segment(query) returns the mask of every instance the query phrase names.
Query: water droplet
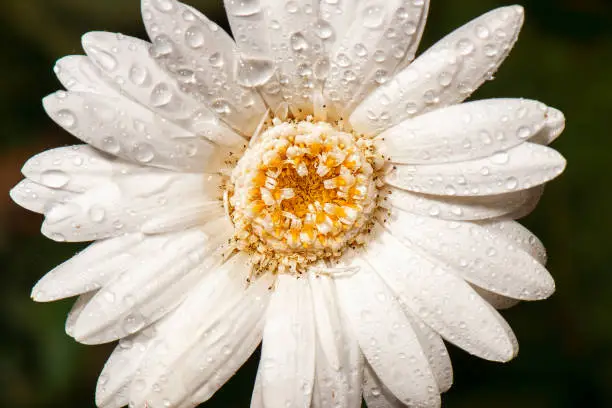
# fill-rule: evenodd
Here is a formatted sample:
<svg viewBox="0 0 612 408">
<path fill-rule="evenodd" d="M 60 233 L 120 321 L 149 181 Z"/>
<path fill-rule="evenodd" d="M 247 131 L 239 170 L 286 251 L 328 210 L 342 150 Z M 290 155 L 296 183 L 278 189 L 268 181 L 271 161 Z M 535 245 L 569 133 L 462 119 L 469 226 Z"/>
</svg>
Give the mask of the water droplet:
<svg viewBox="0 0 612 408">
<path fill-rule="evenodd" d="M 506 181 L 506 188 L 509 190 L 513 190 L 517 188 L 518 186 L 518 180 L 514 177 L 509 177 Z"/>
<path fill-rule="evenodd" d="M 362 17 L 362 22 L 364 27 L 371 28 L 377 28 L 381 26 L 384 20 L 384 11 L 383 7 L 377 5 L 373 5 L 364 9 Z"/>
<path fill-rule="evenodd" d="M 376 62 L 381 63 L 385 61 L 386 60 L 386 56 L 384 51 L 382 50 L 378 50 L 374 53 L 373 57 Z"/>
<path fill-rule="evenodd" d="M 61 188 L 65 186 L 70 180 L 70 178 L 68 174 L 61 170 L 47 170 L 42 172 L 40 176 L 40 182 L 44 185 L 48 187 L 55 188 Z"/>
<path fill-rule="evenodd" d="M 336 60 L 338 65 L 341 67 L 345 68 L 351 65 L 351 61 L 347 55 L 343 53 L 341 53 L 337 55 L 337 59 Z"/>
<path fill-rule="evenodd" d="M 366 57 L 368 53 L 367 48 L 361 43 L 357 43 L 354 47 L 354 51 L 357 56 L 360 57 Z"/>
<path fill-rule="evenodd" d="M 143 328 L 145 323 L 141 315 L 135 314 L 129 314 L 125 319 L 123 323 L 123 327 L 126 332 L 130 334 L 134 333 L 138 331 Z"/>
<path fill-rule="evenodd" d="M 493 57 L 497 55 L 498 54 L 498 50 L 495 44 L 489 44 L 484 47 L 484 51 L 485 55 L 489 57 Z"/>
<path fill-rule="evenodd" d="M 164 35 L 160 35 L 155 37 L 153 41 L 153 45 L 150 52 L 153 58 L 158 58 L 173 53 L 174 47 L 172 40 L 168 36 Z"/>
<path fill-rule="evenodd" d="M 307 41 L 304 36 L 300 32 L 296 32 L 291 35 L 290 40 L 290 45 L 293 50 L 297 52 L 301 52 L 306 50 L 310 47 Z"/>
<path fill-rule="evenodd" d="M 75 115 L 72 111 L 65 109 L 63 109 L 57 112 L 57 120 L 59 124 L 63 127 L 67 129 L 72 129 L 76 126 L 77 122 L 77 120 Z"/>
<path fill-rule="evenodd" d="M 299 10 L 299 6 L 297 2 L 292 0 L 292 1 L 287 2 L 285 8 L 287 12 L 291 14 L 295 13 Z"/>
<path fill-rule="evenodd" d="M 167 84 L 163 83 L 159 83 L 159 84 L 155 86 L 151 92 L 150 100 L 152 105 L 156 107 L 161 107 L 167 105 L 172 100 L 173 94 L 171 90 Z"/>
<path fill-rule="evenodd" d="M 333 36 L 334 32 L 333 28 L 327 21 L 319 19 L 315 24 L 315 31 L 318 37 L 324 40 L 331 38 Z"/>
<path fill-rule="evenodd" d="M 129 72 L 129 79 L 136 85 L 140 86 L 144 85 L 149 75 L 147 69 L 135 63 L 131 68 Z"/>
<path fill-rule="evenodd" d="M 476 33 L 477 37 L 481 39 L 485 39 L 489 37 L 490 33 L 489 29 L 485 26 L 483 25 L 478 25 L 476 28 Z"/>
<path fill-rule="evenodd" d="M 527 127 L 521 127 L 517 130 L 517 134 L 518 138 L 522 139 L 526 139 L 530 137 L 531 135 L 531 130 Z"/>
<path fill-rule="evenodd" d="M 212 66 L 215 67 L 219 68 L 223 66 L 224 64 L 223 56 L 218 52 L 214 52 L 216 53 L 211 54 L 209 58 L 209 61 Z"/>
<path fill-rule="evenodd" d="M 438 81 L 441 86 L 446 87 L 450 85 L 452 81 L 453 77 L 451 73 L 447 72 L 443 72 L 439 74 Z"/>
<path fill-rule="evenodd" d="M 172 1 L 168 0 L 154 0 L 154 5 L 158 10 L 163 12 L 166 13 L 173 11 L 174 7 Z"/>
<path fill-rule="evenodd" d="M 212 103 L 212 107 L 215 112 L 222 115 L 228 114 L 231 112 L 231 108 L 229 104 L 226 100 L 222 99 L 217 99 Z"/>
<path fill-rule="evenodd" d="M 120 145 L 117 140 L 113 137 L 112 136 L 108 136 L 103 139 L 101 149 L 107 152 L 112 154 L 116 154 L 119 153 L 120 149 Z"/>
<path fill-rule="evenodd" d="M 88 54 L 96 64 L 106 71 L 110 72 L 117 68 L 118 63 L 115 57 L 109 53 L 95 46 L 91 45 L 85 47 Z"/>
<path fill-rule="evenodd" d="M 232 15 L 240 17 L 244 17 L 251 16 L 256 14 L 261 13 L 260 0 L 232 0 L 230 2 L 231 6 L 230 11 Z"/>
<path fill-rule="evenodd" d="M 105 218 L 106 214 L 105 209 L 97 205 L 93 205 L 90 209 L 88 213 L 90 218 L 93 222 L 98 223 L 102 222 Z"/>
<path fill-rule="evenodd" d="M 457 48 L 460 54 L 466 56 L 464 55 L 468 55 L 473 52 L 474 48 L 474 45 L 472 41 L 466 38 L 467 39 L 462 39 L 457 42 Z"/>
<path fill-rule="evenodd" d="M 275 66 L 272 60 L 268 59 L 254 59 L 242 58 L 237 65 L 237 71 L 236 75 L 238 83 L 247 87 L 254 87 L 261 86 L 270 80 L 270 79 L 274 74 L 275 70 Z"/>
<path fill-rule="evenodd" d="M 316 61 L 313 68 L 313 72 L 316 79 L 321 80 L 325 80 L 327 77 L 329 73 L 330 67 L 330 63 L 328 58 L 327 57 L 323 57 Z"/>
<path fill-rule="evenodd" d="M 147 163 L 152 161 L 155 156 L 155 153 L 153 148 L 150 144 L 146 143 L 141 143 L 136 146 L 133 151 L 136 160 L 142 163 Z"/>
<path fill-rule="evenodd" d="M 508 152 L 504 151 L 500 151 L 496 153 L 491 157 L 491 161 L 496 164 L 500 164 L 499 165 L 508 163 L 509 159 L 509 155 Z"/>
<path fill-rule="evenodd" d="M 185 32 L 185 41 L 188 46 L 194 49 L 199 48 L 203 46 L 205 42 L 205 38 L 204 34 L 201 29 L 197 26 L 190 26 Z"/>
<path fill-rule="evenodd" d="M 456 195 L 457 193 L 455 187 L 451 185 L 449 185 L 445 187 L 445 195 L 452 196 Z"/>
</svg>

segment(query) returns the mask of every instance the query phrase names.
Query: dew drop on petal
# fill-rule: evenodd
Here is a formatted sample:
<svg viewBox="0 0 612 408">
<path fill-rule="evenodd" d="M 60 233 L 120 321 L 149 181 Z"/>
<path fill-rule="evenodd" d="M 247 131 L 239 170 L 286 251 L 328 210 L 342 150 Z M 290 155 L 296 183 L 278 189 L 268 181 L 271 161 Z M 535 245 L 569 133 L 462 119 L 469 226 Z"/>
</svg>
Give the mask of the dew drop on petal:
<svg viewBox="0 0 612 408">
<path fill-rule="evenodd" d="M 260 0 L 231 0 L 230 3 L 231 4 L 230 13 L 235 16 L 240 17 L 244 17 L 251 16 L 257 14 L 261 12 Z"/>
<path fill-rule="evenodd" d="M 77 120 L 75 115 L 72 111 L 65 109 L 63 109 L 57 112 L 57 120 L 59 124 L 63 127 L 67 129 L 72 129 L 76 126 L 77 122 Z"/>
<path fill-rule="evenodd" d="M 130 81 L 136 85 L 140 86 L 144 85 L 147 80 L 149 74 L 148 73 L 147 69 L 135 63 L 131 68 L 129 72 L 129 77 Z"/>
<path fill-rule="evenodd" d="M 59 170 L 48 170 L 41 173 L 40 178 L 40 182 L 44 185 L 48 187 L 55 188 L 61 188 L 65 186 L 70 180 L 69 175 L 63 171 Z"/>
<path fill-rule="evenodd" d="M 153 148 L 150 144 L 146 143 L 142 143 L 137 145 L 134 149 L 133 153 L 136 160 L 142 163 L 147 163 L 152 161 L 155 156 L 155 153 Z"/>
<path fill-rule="evenodd" d="M 362 21 L 364 27 L 371 28 L 376 28 L 380 27 L 383 23 L 385 15 L 384 14 L 384 10 L 382 6 L 376 5 L 372 5 L 363 10 Z"/>
<path fill-rule="evenodd" d="M 185 32 L 185 41 L 188 46 L 194 49 L 199 48 L 203 46 L 205 42 L 205 38 L 204 34 L 200 28 L 196 26 L 190 26 Z"/>
<path fill-rule="evenodd" d="M 238 83 L 247 87 L 255 87 L 260 86 L 268 82 L 275 72 L 275 66 L 272 60 L 268 59 L 256 59 L 242 58 L 237 65 L 237 71 L 236 75 Z"/>
</svg>

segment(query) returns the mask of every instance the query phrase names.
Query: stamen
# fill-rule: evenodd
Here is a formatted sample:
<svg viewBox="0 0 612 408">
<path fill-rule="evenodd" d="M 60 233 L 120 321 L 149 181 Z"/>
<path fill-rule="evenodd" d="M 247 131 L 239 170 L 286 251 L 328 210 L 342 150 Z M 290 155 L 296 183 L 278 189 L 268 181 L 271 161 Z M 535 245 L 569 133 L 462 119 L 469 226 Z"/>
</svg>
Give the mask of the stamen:
<svg viewBox="0 0 612 408">
<path fill-rule="evenodd" d="M 298 122 L 282 122 L 275 118 L 271 127 L 261 133 L 257 142 L 252 144 L 233 171 L 228 191 L 229 212 L 236 228 L 235 241 L 239 249 L 258 253 L 257 268 L 271 269 L 276 273 L 300 273 L 305 265 L 323 260 L 327 261 L 339 256 L 345 248 L 363 241 L 362 235 L 369 229 L 378 194 L 376 184 L 381 161 L 376 157 L 373 141 L 323 122 L 315 123 L 309 120 Z"/>
</svg>

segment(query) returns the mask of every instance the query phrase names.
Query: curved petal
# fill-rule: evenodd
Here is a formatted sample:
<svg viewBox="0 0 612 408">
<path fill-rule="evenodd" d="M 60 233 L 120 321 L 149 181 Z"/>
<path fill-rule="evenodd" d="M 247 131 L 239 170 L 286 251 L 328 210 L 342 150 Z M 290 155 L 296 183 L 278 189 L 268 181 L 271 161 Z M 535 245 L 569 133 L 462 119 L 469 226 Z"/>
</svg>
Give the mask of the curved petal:
<svg viewBox="0 0 612 408">
<path fill-rule="evenodd" d="M 514 219 L 512 220 L 520 219 L 530 214 L 537 206 L 543 194 L 546 185 L 540 185 L 525 191 L 528 193 L 527 201 L 519 207 L 514 211 L 500 218 L 507 219 Z"/>
<path fill-rule="evenodd" d="M 462 221 L 483 220 L 501 217 L 511 213 L 522 207 L 530 197 L 529 191 L 525 190 L 495 195 L 471 197 L 436 196 L 416 193 L 389 186 L 389 191 L 384 201 L 393 207 L 418 215 L 449 220 Z"/>
<path fill-rule="evenodd" d="M 56 206 L 64 204 L 75 197 L 75 193 L 68 191 L 48 187 L 37 183 L 28 179 L 24 179 L 11 189 L 9 193 L 12 200 L 19 205 L 27 210 L 39 213 L 43 213 L 47 212 Z"/>
<path fill-rule="evenodd" d="M 261 376 L 264 406 L 268 408 L 284 408 L 288 406 L 299 408 L 309 408 L 311 402 L 315 370 L 315 328 L 311 289 L 308 279 L 298 279 L 294 276 L 280 275 L 277 279 L 276 287 L 267 312 L 259 371 Z"/>
<path fill-rule="evenodd" d="M 153 341 L 159 334 L 158 329 L 163 322 L 162 320 L 144 329 L 138 333 L 121 339 L 104 366 L 97 383 L 95 397 L 97 408 L 119 408 L 129 404 L 130 387 L 132 386 L 132 381 Z"/>
<path fill-rule="evenodd" d="M 339 277 L 335 280 L 339 299 L 358 340 L 363 353 L 367 360 L 383 383 L 399 400 L 408 405 L 431 407 L 440 406 L 440 399 L 436 381 L 416 334 L 397 299 L 369 264 L 356 256 L 348 253 L 345 257 L 352 274 L 347 277 Z"/>
<path fill-rule="evenodd" d="M 104 81 L 101 77 L 101 73 L 88 57 L 81 55 L 73 55 L 63 57 L 57 61 L 54 67 L 54 72 L 61 83 L 67 90 L 77 92 L 88 93 L 92 93 L 104 95 L 116 95 L 117 91 L 112 85 Z"/>
<path fill-rule="evenodd" d="M 200 102 L 184 92 L 174 79 L 161 69 L 150 55 L 151 44 L 137 38 L 106 32 L 90 32 L 83 36 L 83 47 L 93 63 L 97 66 L 103 79 L 117 87 L 119 93 L 126 96 L 177 125 L 197 135 L 202 136 L 217 144 L 227 146 L 239 146 L 246 143 L 246 139 L 240 136 L 219 121 L 218 117 Z"/>
<path fill-rule="evenodd" d="M 388 81 L 400 63 L 411 61 L 419 43 L 427 13 L 429 1 L 388 0 L 380 3 L 363 2 L 352 3 L 355 10 L 351 12 L 354 17 L 346 32 L 337 33 L 341 38 L 332 50 L 330 58 L 330 71 L 325 86 L 325 95 L 338 106 L 337 110 L 344 116 L 348 116 L 365 97 L 378 86 Z M 406 57 L 410 53 L 412 57 Z"/>
<path fill-rule="evenodd" d="M 323 408 L 334 406 L 349 408 L 361 408 L 361 388 L 363 364 L 363 359 L 356 339 L 347 326 L 344 317 L 338 307 L 335 292 L 334 283 L 330 277 L 317 275 L 310 273 L 309 278 L 312 291 L 316 333 L 317 337 L 316 346 L 315 380 L 313 393 L 312 406 Z"/>
<path fill-rule="evenodd" d="M 206 400 L 231 377 L 255 349 L 261 340 L 263 320 L 269 297 L 270 280 L 260 279 L 245 287 L 248 274 L 247 255 L 239 254 L 230 259 L 213 274 L 196 286 L 189 296 L 164 323 L 159 329 L 159 337 L 153 341 L 142 362 L 130 390 L 130 400 L 137 406 L 145 406 L 145 402 L 151 406 L 194 406 Z"/>
<path fill-rule="evenodd" d="M 181 230 L 182 226 L 193 227 L 223 215 L 222 201 L 215 199 L 206 199 L 206 191 L 214 191 L 218 188 L 219 176 L 196 174 L 152 173 L 133 176 L 120 176 L 105 183 L 95 186 L 84 193 L 67 200 L 65 204 L 57 205 L 47 212 L 42 228 L 43 234 L 57 241 L 82 242 L 139 232 L 151 233 Z"/>
<path fill-rule="evenodd" d="M 399 401 L 377 376 L 374 370 L 370 364 L 366 364 L 364 370 L 363 394 L 363 398 L 366 404 L 367 408 L 403 408 L 407 406 Z"/>
<path fill-rule="evenodd" d="M 94 243 L 62 264 L 58 266 L 41 278 L 32 290 L 32 298 L 38 302 L 48 302 L 77 295 L 101 288 L 109 282 L 114 276 L 127 270 L 141 257 L 157 250 L 159 245 L 163 238 L 155 238 L 143 239 L 142 234 L 127 234 L 122 236 L 106 240 L 101 240 Z"/>
<path fill-rule="evenodd" d="M 122 97 L 60 91 L 43 99 L 43 105 L 48 114 L 54 121 L 76 137 L 104 152 L 127 160 L 137 164 L 184 171 L 197 171 L 216 170 L 223 167 L 223 161 L 228 157 L 226 151 L 206 139 L 177 126 L 145 108 Z"/>
<path fill-rule="evenodd" d="M 475 285 L 471 285 L 475 292 L 497 310 L 502 310 L 510 308 L 520 303 L 520 300 L 511 298 L 504 296 L 498 294 L 487 290 Z"/>
<path fill-rule="evenodd" d="M 222 262 L 224 248 L 220 244 L 230 236 L 220 234 L 214 237 L 208 237 L 196 229 L 168 237 L 155 257 L 149 257 L 125 272 L 117 275 L 103 287 L 89 303 L 76 323 L 74 334 L 77 341 L 87 344 L 98 344 L 112 341 L 133 334 L 162 317 L 182 302 L 191 287 Z"/>
<path fill-rule="evenodd" d="M 458 103 L 464 100 L 488 78 L 492 76 L 508 54 L 517 39 L 524 17 L 523 8 L 519 6 L 508 6 L 491 11 L 473 20 L 450 34 L 438 42 L 392 79 L 374 92 L 357 108 L 350 118 L 350 122 L 358 132 L 370 135 L 378 133 L 407 119 L 432 110 Z"/>
<path fill-rule="evenodd" d="M 495 152 L 507 150 L 524 142 L 539 132 L 545 126 L 547 110 L 545 105 L 536 101 L 520 99 L 492 99 L 465 103 L 436 110 L 406 121 L 382 133 L 379 137 L 380 150 L 395 163 L 410 164 L 429 164 L 457 162 L 479 159 L 493 155 Z"/>
<path fill-rule="evenodd" d="M 505 151 L 501 151 L 490 157 L 466 162 L 424 165 L 394 165 L 392 169 L 385 177 L 385 181 L 392 186 L 419 193 L 448 196 L 481 196 L 501 194 L 528 189 L 545 183 L 559 176 L 565 168 L 566 162 L 564 158 L 553 149 L 536 144 L 524 143 Z"/>
<path fill-rule="evenodd" d="M 518 344 L 511 329 L 504 320 L 490 305 L 480 298 L 466 282 L 448 269 L 443 263 L 434 261 L 422 255 L 417 248 L 407 242 L 401 243 L 378 225 L 375 229 L 376 237 L 368 246 L 366 255 L 368 263 L 372 265 L 398 297 L 400 301 L 429 326 L 447 340 L 470 353 L 485 359 L 495 361 L 508 361 L 518 353 Z"/>
<path fill-rule="evenodd" d="M 278 0 L 258 0 L 250 1 L 224 0 L 228 18 L 241 53 L 241 61 L 238 67 L 237 79 L 245 86 L 261 87 L 261 94 L 274 112 L 283 100 L 289 102 L 294 115 L 302 117 L 313 112 L 313 89 L 321 87 L 319 81 L 325 78 L 329 67 L 325 41 L 331 37 L 332 27 L 320 19 L 319 1 L 315 0 L 292 1 Z"/>
<path fill-rule="evenodd" d="M 504 239 L 510 244 L 516 246 L 529 254 L 541 264 L 545 265 L 547 261 L 547 256 L 545 247 L 538 237 L 532 233 L 518 222 L 510 220 L 492 220 L 484 222 L 477 223 L 488 232 Z"/>
<path fill-rule="evenodd" d="M 174 0 L 159 1 L 155 0 L 142 0 L 142 13 L 146 29 L 153 43 L 151 54 L 160 67 L 164 69 L 179 83 L 181 88 L 190 94 L 225 122 L 245 135 L 250 136 L 267 110 L 257 92 L 239 85 L 236 71 L 238 61 L 235 43 L 229 35 L 215 23 L 193 8 Z"/>
<path fill-rule="evenodd" d="M 548 145 L 550 144 L 559 137 L 565 128 L 565 118 L 564 114 L 560 111 L 554 108 L 548 108 L 547 116 L 546 125 L 540 132 L 530 139 L 531 143 L 536 143 L 544 145 Z"/>
<path fill-rule="evenodd" d="M 386 220 L 385 227 L 398 239 L 403 242 L 407 241 L 420 247 L 430 255 L 452 268 L 452 270 L 469 282 L 488 290 L 509 297 L 524 300 L 538 300 L 546 298 L 554 292 L 554 280 L 543 266 L 526 252 L 512 245 L 505 239 L 474 223 L 429 219 L 397 210 Z"/>
</svg>

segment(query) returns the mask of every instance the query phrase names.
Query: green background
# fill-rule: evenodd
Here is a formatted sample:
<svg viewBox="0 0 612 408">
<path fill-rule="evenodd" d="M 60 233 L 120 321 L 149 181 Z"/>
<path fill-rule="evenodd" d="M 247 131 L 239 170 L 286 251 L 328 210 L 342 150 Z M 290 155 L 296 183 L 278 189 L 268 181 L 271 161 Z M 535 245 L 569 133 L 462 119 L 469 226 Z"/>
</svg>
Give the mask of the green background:
<svg viewBox="0 0 612 408">
<path fill-rule="evenodd" d="M 565 175 L 550 184 L 539 208 L 523 222 L 543 240 L 549 251 L 549 268 L 557 282 L 557 293 L 545 302 L 521 305 L 504 313 L 519 338 L 521 351 L 517 359 L 504 365 L 481 361 L 451 347 L 456 383 L 443 399 L 444 407 L 612 407 L 612 273 L 611 269 L 612 197 L 610 164 L 612 160 L 612 4 L 605 0 L 525 0 L 526 22 L 518 44 L 492 82 L 488 82 L 474 97 L 524 97 L 538 99 L 565 112 L 568 123 L 565 133 L 554 145 L 569 161 Z M 3 0 L 0 15 L 1 60 L 0 71 L 0 189 L 6 193 L 0 195 L 0 260 L 3 275 L 0 286 L 0 407 L 92 407 L 96 378 L 113 346 L 86 347 L 78 344 L 63 332 L 64 320 L 73 300 L 38 305 L 29 299 L 30 288 L 44 273 L 83 247 L 79 245 L 52 243 L 39 234 L 41 217 L 23 210 L 9 200 L 7 192 L 20 179 L 19 168 L 30 155 L 49 148 L 77 142 L 45 116 L 39 100 L 59 88 L 51 69 L 55 60 L 67 54 L 81 53 L 80 35 L 89 30 L 116 31 L 145 38 L 137 0 Z M 491 0 L 433 0 L 421 51 L 454 28 L 489 10 L 509 3 Z M 248 407 L 257 361 L 256 355 L 205 407 Z M 189 0 L 192 4 L 226 27 L 221 0 Z"/>
</svg>

